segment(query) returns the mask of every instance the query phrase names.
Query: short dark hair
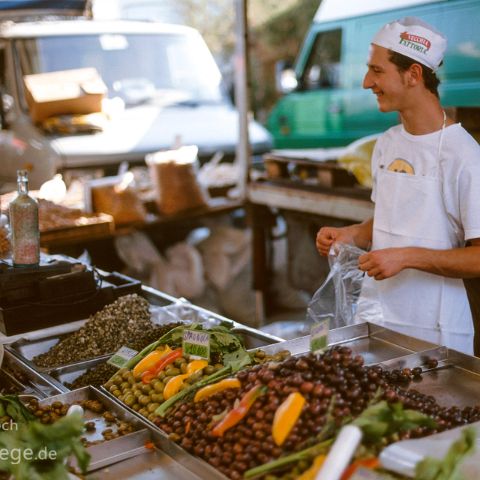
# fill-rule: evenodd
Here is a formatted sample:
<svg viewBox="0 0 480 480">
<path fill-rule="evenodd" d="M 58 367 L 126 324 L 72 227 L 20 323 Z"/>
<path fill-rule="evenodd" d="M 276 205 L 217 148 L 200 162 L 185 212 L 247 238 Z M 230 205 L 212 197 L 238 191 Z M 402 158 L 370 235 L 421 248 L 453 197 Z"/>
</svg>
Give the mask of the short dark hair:
<svg viewBox="0 0 480 480">
<path fill-rule="evenodd" d="M 440 79 L 438 78 L 433 70 L 417 61 L 404 55 L 391 50 L 389 50 L 389 59 L 397 68 L 399 72 L 404 72 L 408 70 L 410 66 L 416 63 L 422 65 L 422 77 L 424 81 L 425 87 L 436 96 L 439 98 L 438 87 L 440 83 Z M 440 65 L 443 63 L 442 61 Z"/>
</svg>

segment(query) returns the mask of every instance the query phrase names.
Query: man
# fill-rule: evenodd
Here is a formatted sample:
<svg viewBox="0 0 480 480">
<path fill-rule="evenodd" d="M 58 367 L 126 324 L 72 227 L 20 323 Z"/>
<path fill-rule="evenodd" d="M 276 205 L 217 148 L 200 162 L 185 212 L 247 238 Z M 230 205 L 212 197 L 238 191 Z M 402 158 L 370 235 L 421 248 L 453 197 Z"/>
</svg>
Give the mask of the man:
<svg viewBox="0 0 480 480">
<path fill-rule="evenodd" d="M 339 228 L 323 227 L 317 234 L 317 248 L 322 255 L 327 255 L 334 242 L 349 243 L 371 251 L 359 257 L 359 268 L 366 273 L 357 309 L 357 320 L 374 322 L 403 333 L 468 353 L 473 353 L 473 327 L 471 314 L 462 278 L 480 277 L 480 146 L 461 126 L 448 119 L 440 104 L 437 89 L 439 82 L 435 72 L 442 62 L 446 46 L 446 37 L 419 19 L 409 17 L 386 25 L 376 35 L 371 46 L 363 87 L 373 90 L 381 112 L 399 111 L 401 123 L 385 132 L 377 141 L 372 158 L 374 217 L 360 224 Z M 471 246 L 464 249 L 467 240 Z"/>
</svg>

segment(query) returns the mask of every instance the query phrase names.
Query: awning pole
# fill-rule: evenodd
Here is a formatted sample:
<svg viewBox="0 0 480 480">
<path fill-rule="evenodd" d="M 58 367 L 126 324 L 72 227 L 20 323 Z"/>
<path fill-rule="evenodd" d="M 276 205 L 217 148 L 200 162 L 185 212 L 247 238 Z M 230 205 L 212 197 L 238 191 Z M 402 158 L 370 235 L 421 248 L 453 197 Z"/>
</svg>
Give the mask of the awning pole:
<svg viewBox="0 0 480 480">
<path fill-rule="evenodd" d="M 235 0 L 236 16 L 236 40 L 234 66 L 235 66 L 235 102 L 239 117 L 239 133 L 238 142 L 236 148 L 236 158 L 240 173 L 239 183 L 240 199 L 245 200 L 249 172 L 250 156 L 250 146 L 248 128 L 248 115 L 249 107 L 248 84 L 248 40 L 247 17 L 247 0 Z"/>
</svg>

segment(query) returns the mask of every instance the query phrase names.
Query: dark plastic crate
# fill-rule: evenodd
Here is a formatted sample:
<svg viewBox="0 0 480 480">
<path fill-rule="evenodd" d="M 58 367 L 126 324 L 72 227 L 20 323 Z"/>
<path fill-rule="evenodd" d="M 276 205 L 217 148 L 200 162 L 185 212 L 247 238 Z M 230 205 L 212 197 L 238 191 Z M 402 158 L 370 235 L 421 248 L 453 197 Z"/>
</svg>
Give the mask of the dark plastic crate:
<svg viewBox="0 0 480 480">
<path fill-rule="evenodd" d="M 140 281 L 116 272 L 105 274 L 99 274 L 101 282 L 95 290 L 83 290 L 37 302 L 25 303 L 19 305 L 0 307 L 0 331 L 5 335 L 10 336 L 30 331 L 36 330 L 87 318 L 98 311 L 106 305 L 112 303 L 121 296 L 133 293 L 140 294 L 142 285 Z M 60 287 L 57 291 L 63 291 Z"/>
</svg>

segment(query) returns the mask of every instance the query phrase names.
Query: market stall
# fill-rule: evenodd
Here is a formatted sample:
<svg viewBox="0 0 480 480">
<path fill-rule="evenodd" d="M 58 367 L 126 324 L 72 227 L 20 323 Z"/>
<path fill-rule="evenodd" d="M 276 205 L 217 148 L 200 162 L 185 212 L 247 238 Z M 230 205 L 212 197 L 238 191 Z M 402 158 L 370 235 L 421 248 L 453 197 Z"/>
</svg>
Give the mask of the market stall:
<svg viewBox="0 0 480 480">
<path fill-rule="evenodd" d="M 297 478 L 320 469 L 342 427 L 352 424 L 363 425 L 364 446 L 358 449 L 354 459 L 343 459 L 348 464 L 372 468 L 372 478 L 412 478 L 416 463 L 431 452 L 398 441 L 445 434 L 480 420 L 480 408 L 476 405 L 480 364 L 478 359 L 370 324 L 357 325 L 329 331 L 327 349 L 314 355 L 315 343 L 310 336 L 282 342 L 276 338 L 150 288 L 143 286 L 139 292 L 122 296 L 91 314 L 89 318 L 21 334 L 7 340 L 1 372 L 2 390 L 0 399 L 7 406 L 13 397 L 4 395 L 20 394 L 19 401 L 5 413 L 25 417 L 27 427 L 36 418 L 47 428 L 76 421 L 67 412 L 80 408 L 86 422 L 81 441 L 90 455 L 87 478 L 203 478 Z M 390 416 L 394 411 L 396 420 L 373 438 L 368 427 L 376 415 Z M 200 337 L 207 332 L 209 343 L 184 343 L 192 334 Z M 407 462 L 399 466 L 394 453 L 400 448 Z M 452 432 L 448 445 L 457 439 Z M 81 454 L 76 460 L 78 466 L 83 462 Z M 130 353 L 119 364 L 118 357 Z M 208 345 L 208 355 L 200 348 Z"/>
</svg>

